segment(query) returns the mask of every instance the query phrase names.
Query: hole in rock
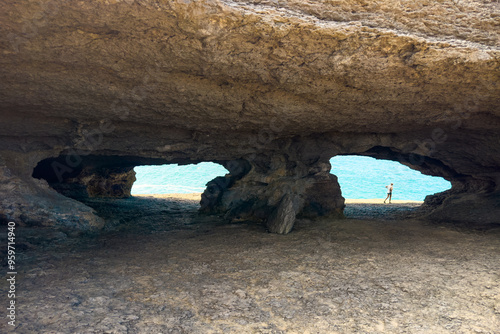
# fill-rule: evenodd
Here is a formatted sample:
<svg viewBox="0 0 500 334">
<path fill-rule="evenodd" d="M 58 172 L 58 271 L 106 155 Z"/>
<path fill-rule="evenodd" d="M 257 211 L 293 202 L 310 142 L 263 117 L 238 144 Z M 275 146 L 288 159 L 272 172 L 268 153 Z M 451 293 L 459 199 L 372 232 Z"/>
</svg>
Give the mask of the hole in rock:
<svg viewBox="0 0 500 334">
<path fill-rule="evenodd" d="M 206 183 L 219 176 L 223 176 L 229 172 L 221 165 L 209 162 L 185 165 L 170 164 L 164 165 L 165 161 L 132 157 L 115 157 L 87 156 L 82 158 L 79 164 L 70 166 L 66 156 L 42 160 L 33 171 L 33 177 L 47 181 L 52 188 L 63 195 L 73 199 L 95 210 L 97 215 L 105 220 L 105 230 L 127 229 L 146 233 L 181 228 L 191 224 L 200 206 L 200 195 L 205 189 Z M 177 194 L 173 196 L 166 196 L 161 194 Z M 67 211 L 72 214 L 71 207 Z M 75 213 L 79 209 L 75 206 Z"/>
<path fill-rule="evenodd" d="M 343 196 L 346 200 L 345 215 L 349 218 L 368 218 L 385 217 L 389 214 L 407 212 L 419 207 L 426 196 L 447 190 L 451 188 L 451 183 L 440 177 L 425 175 L 396 161 L 384 160 L 363 156 L 334 156 L 330 161 L 332 166 L 331 173 L 337 176 Z M 387 195 L 387 185 L 393 183 L 392 202 L 391 206 L 383 203 Z"/>
<path fill-rule="evenodd" d="M 195 194 L 202 193 L 205 189 L 207 183 L 217 177 L 225 175 L 228 171 L 222 165 L 209 162 L 203 162 L 195 165 L 177 165 L 173 164 L 154 166 L 138 166 L 134 168 L 136 175 L 136 180 L 133 185 L 131 193 L 134 195 L 173 194 Z"/>
</svg>

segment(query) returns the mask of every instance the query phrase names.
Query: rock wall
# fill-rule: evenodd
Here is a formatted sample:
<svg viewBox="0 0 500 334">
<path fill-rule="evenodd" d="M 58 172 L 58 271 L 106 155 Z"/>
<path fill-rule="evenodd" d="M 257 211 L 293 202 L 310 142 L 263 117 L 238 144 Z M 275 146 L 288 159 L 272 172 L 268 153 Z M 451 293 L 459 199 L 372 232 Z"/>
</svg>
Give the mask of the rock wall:
<svg viewBox="0 0 500 334">
<path fill-rule="evenodd" d="M 354 0 L 332 1 L 173 1 L 47 0 L 33 2 L 1 1 L 0 24 L 0 148 L 1 168 L 0 217 L 22 223 L 87 228 L 103 226 L 91 209 L 52 190 L 45 180 L 74 197 L 82 195 L 126 196 L 132 180 L 129 168 L 146 163 L 181 163 L 246 161 L 251 169 L 242 177 L 228 176 L 229 185 L 214 202 L 218 211 L 241 212 L 259 219 L 285 221 L 292 211 L 298 214 L 341 214 L 343 204 L 335 178 L 328 175 L 327 160 L 337 154 L 359 154 L 395 160 L 428 174 L 443 176 L 454 184 L 451 191 L 426 200 L 435 219 L 497 222 L 500 187 L 500 60 L 499 39 L 500 9 L 497 1 L 401 1 L 391 0 L 368 2 Z M 260 202 L 244 210 L 240 204 L 254 190 Z M 455 215 L 457 205 L 467 211 L 467 215 Z"/>
<path fill-rule="evenodd" d="M 11 165 L 0 155 L 0 219 L 2 222 L 13 221 L 21 225 L 51 227 L 63 229 L 69 233 L 78 233 L 84 231 L 90 231 L 102 228 L 105 224 L 104 220 L 97 216 L 94 210 L 77 201 L 64 196 L 52 189 L 45 180 L 32 179 L 31 174 L 23 173 L 22 169 L 19 169 L 19 165 Z M 16 155 L 16 158 L 9 161 L 14 161 L 19 164 L 21 155 Z"/>
</svg>

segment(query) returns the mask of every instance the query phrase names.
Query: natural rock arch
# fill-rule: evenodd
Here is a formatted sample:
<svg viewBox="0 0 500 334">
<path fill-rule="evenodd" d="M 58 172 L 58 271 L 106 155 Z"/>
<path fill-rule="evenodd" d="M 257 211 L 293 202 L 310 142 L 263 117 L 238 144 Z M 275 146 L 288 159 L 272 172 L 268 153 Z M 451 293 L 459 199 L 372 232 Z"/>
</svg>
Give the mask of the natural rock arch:
<svg viewBox="0 0 500 334">
<path fill-rule="evenodd" d="M 329 177 L 328 159 L 337 154 L 359 154 L 399 161 L 423 172 L 447 178 L 454 186 L 449 192 L 426 199 L 426 203 L 436 208 L 429 217 L 454 221 L 498 223 L 500 212 L 500 119 L 499 98 L 500 56 L 497 28 L 499 9 L 493 1 L 474 2 L 474 9 L 464 13 L 462 7 L 452 2 L 410 3 L 387 1 L 364 6 L 349 0 L 342 9 L 334 4 L 284 1 L 276 5 L 252 1 L 198 1 L 84 2 L 4 4 L 0 19 L 5 32 L 0 36 L 0 114 L 0 218 L 21 223 L 49 225 L 82 230 L 102 227 L 104 222 L 89 208 L 52 190 L 44 179 L 54 166 L 61 179 L 60 189 L 86 191 L 91 195 L 125 196 L 133 178 L 131 167 L 147 163 L 190 163 L 208 160 L 245 167 L 248 173 L 231 175 L 221 197 L 209 198 L 208 210 L 221 210 L 231 216 L 274 217 L 274 221 L 286 221 L 291 214 L 341 214 L 343 203 L 334 177 Z M 408 20 L 411 6 L 436 14 Z M 459 14 L 465 17 L 459 23 L 453 18 Z"/>
</svg>

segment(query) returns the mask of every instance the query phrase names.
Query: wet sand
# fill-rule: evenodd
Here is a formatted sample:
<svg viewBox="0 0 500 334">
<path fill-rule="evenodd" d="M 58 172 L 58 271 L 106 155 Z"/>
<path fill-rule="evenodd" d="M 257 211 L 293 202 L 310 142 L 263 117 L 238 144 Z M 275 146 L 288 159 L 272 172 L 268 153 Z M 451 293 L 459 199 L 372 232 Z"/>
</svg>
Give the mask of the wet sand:
<svg viewBox="0 0 500 334">
<path fill-rule="evenodd" d="M 0 332 L 31 333 L 384 333 L 497 333 L 500 326 L 500 230 L 483 231 L 459 229 L 410 218 L 420 203 L 395 203 L 388 205 L 347 201 L 345 220 L 298 220 L 293 232 L 285 236 L 266 233 L 264 226 L 248 223 L 228 224 L 216 216 L 199 216 L 196 211 L 198 198 L 191 194 L 179 197 L 151 198 L 142 196 L 109 202 L 94 200 L 88 203 L 111 222 L 109 230 L 97 235 L 87 235 L 74 238 L 50 230 L 18 228 L 17 327 L 13 332 L 4 319 L 0 325 Z M 7 286 L 4 279 L 0 286 L 0 305 L 6 305 Z"/>
</svg>

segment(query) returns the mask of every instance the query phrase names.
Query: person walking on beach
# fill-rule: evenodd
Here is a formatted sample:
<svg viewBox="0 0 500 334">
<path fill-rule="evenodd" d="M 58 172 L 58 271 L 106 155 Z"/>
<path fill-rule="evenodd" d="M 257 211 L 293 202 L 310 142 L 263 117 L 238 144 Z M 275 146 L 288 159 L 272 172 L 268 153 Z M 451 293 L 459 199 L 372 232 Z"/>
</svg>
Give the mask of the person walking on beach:
<svg viewBox="0 0 500 334">
<path fill-rule="evenodd" d="M 386 200 L 389 199 L 389 204 L 390 204 L 392 199 L 393 183 L 389 184 L 391 185 L 384 186 L 387 188 L 387 196 L 384 201 L 385 204 L 386 202 Z"/>
</svg>

